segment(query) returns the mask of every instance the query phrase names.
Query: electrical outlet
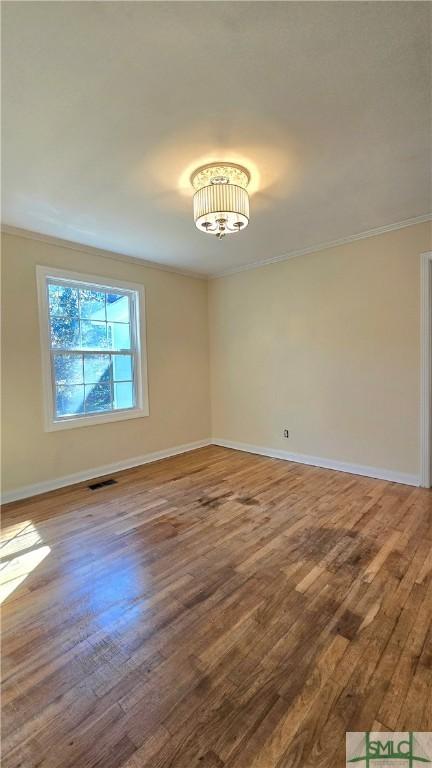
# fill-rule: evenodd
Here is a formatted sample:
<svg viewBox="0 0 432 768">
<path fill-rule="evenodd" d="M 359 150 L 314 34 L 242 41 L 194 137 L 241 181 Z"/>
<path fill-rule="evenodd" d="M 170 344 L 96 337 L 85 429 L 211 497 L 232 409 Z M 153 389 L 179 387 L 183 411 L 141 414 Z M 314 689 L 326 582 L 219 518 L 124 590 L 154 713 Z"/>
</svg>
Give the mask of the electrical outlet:
<svg viewBox="0 0 432 768">
<path fill-rule="evenodd" d="M 289 438 L 289 431 L 288 429 L 284 429 L 284 430 L 283 434 L 284 438 Z"/>
</svg>

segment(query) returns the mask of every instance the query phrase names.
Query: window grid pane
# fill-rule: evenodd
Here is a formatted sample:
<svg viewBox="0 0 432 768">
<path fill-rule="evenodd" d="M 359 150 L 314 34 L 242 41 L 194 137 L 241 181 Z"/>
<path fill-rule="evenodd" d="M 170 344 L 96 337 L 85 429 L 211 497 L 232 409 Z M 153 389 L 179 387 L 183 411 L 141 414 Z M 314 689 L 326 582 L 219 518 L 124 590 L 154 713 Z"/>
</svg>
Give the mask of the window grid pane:
<svg viewBox="0 0 432 768">
<path fill-rule="evenodd" d="M 102 411 L 112 411 L 113 409 L 112 390 L 110 382 L 106 383 L 102 383 L 87 385 L 84 386 L 85 393 L 84 408 L 86 413 L 92 413 Z"/>
<path fill-rule="evenodd" d="M 111 355 L 89 354 L 83 355 L 84 367 L 84 382 L 86 385 L 95 384 L 102 382 L 110 381 L 112 376 L 111 371 Z"/>
<path fill-rule="evenodd" d="M 74 353 L 59 351 L 55 351 L 53 357 L 53 368 L 55 375 L 57 416 L 80 414 L 131 408 L 135 407 L 134 384 L 134 360 L 132 354 L 100 354 L 84 351 Z M 120 366 L 115 364 L 121 359 Z M 75 404 L 76 410 L 72 410 Z"/>
<path fill-rule="evenodd" d="M 61 385 L 76 384 L 84 384 L 83 373 L 83 363 L 82 356 L 60 352 L 55 354 L 54 359 L 54 370 L 56 383 Z"/>
<path fill-rule="evenodd" d="M 56 389 L 56 410 L 58 416 L 67 416 L 84 413 L 84 385 L 59 385 Z"/>
<path fill-rule="evenodd" d="M 128 381 L 133 379 L 133 359 L 131 355 L 118 354 L 112 356 L 113 364 L 113 378 L 115 382 L 124 381 Z"/>
<path fill-rule="evenodd" d="M 51 343 L 52 347 L 57 348 L 74 348 L 79 344 L 80 334 L 80 321 L 75 318 L 53 316 L 50 323 Z"/>
<path fill-rule="evenodd" d="M 131 295 L 101 288 L 97 285 L 71 286 L 48 281 L 48 304 L 52 358 L 52 368 L 56 418 L 69 418 L 132 408 L 136 407 L 135 388 L 135 350 L 132 343 L 131 312 Z"/>
<path fill-rule="evenodd" d="M 69 286 L 58 285 L 54 284 L 48 284 L 48 300 L 50 316 L 73 317 L 79 317 L 79 303 L 78 290 Z"/>
<path fill-rule="evenodd" d="M 133 407 L 133 386 L 132 382 L 121 382 L 114 384 L 114 407 L 117 409 Z"/>
<path fill-rule="evenodd" d="M 104 291 L 87 289 L 79 289 L 79 315 L 81 319 L 97 319 L 102 321 L 106 321 L 106 294 Z"/>
</svg>

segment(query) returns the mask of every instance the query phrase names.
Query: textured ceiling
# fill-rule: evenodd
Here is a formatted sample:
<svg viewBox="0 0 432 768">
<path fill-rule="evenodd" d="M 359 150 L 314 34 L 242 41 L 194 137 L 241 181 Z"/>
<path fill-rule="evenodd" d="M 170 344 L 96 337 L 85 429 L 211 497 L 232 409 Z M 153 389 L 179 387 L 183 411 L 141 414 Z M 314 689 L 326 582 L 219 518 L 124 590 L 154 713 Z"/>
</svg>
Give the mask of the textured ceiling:
<svg viewBox="0 0 432 768">
<path fill-rule="evenodd" d="M 430 18 L 432 5 L 420 2 L 251 2 L 4 2 L 3 9 L 3 223 L 192 271 L 213 274 L 426 214 L 430 211 Z M 251 223 L 246 231 L 220 241 L 198 232 L 194 227 L 189 176 L 193 168 L 211 160 L 230 160 L 246 164 L 251 172 Z"/>
</svg>

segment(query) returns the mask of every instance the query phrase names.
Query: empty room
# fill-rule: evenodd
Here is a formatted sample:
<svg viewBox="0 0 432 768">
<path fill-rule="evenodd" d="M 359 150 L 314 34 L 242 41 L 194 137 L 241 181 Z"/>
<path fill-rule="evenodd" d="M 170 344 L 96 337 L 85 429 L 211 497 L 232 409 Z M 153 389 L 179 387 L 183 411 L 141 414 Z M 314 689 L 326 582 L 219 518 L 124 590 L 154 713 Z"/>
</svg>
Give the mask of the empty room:
<svg viewBox="0 0 432 768">
<path fill-rule="evenodd" d="M 2 187 L 1 210 L 2 312 L 2 523 L 0 585 L 2 622 L 2 767 L 7 768 L 349 768 L 413 768 L 432 763 L 432 49 L 431 2 L 143 1 L 2 1 Z"/>
</svg>

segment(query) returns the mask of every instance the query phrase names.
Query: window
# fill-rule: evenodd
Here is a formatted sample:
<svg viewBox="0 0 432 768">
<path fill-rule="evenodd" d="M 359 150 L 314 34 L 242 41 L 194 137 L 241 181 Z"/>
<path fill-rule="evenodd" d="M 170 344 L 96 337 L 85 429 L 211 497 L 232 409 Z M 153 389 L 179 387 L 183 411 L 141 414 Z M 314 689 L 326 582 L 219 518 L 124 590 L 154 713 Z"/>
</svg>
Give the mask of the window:
<svg viewBox="0 0 432 768">
<path fill-rule="evenodd" d="M 38 287 L 45 396 L 45 418 L 47 430 L 59 429 L 148 415 L 147 388 L 143 325 L 144 311 L 144 292 L 142 286 L 104 280 L 84 275 L 79 275 L 37 266 Z"/>
</svg>

